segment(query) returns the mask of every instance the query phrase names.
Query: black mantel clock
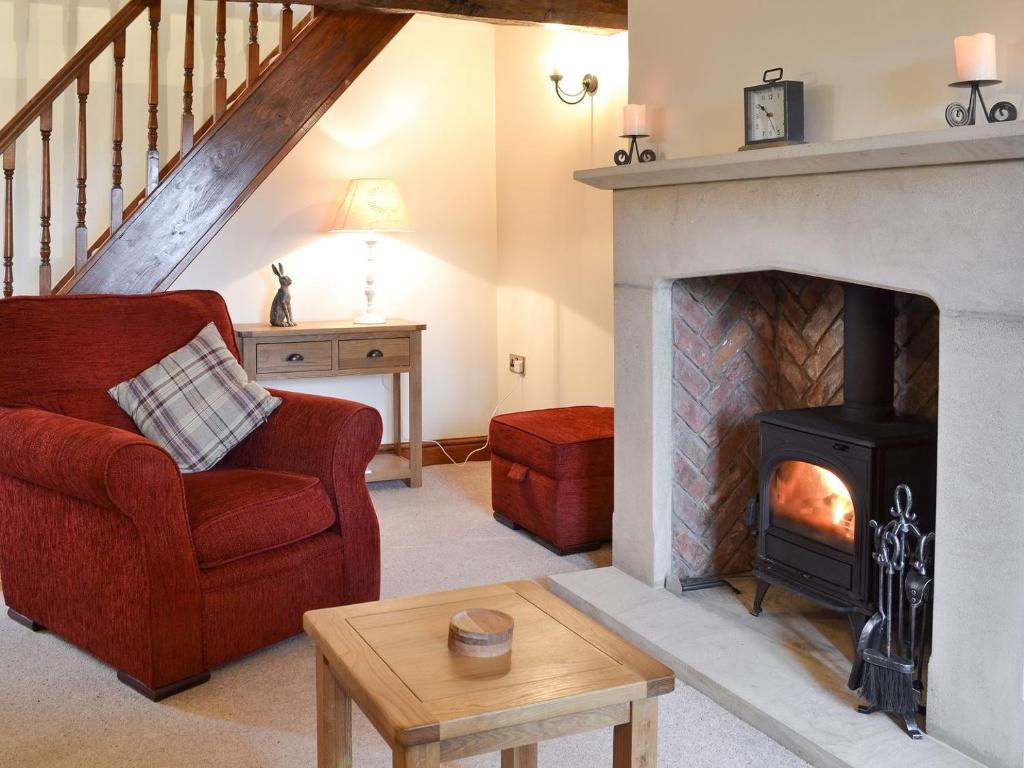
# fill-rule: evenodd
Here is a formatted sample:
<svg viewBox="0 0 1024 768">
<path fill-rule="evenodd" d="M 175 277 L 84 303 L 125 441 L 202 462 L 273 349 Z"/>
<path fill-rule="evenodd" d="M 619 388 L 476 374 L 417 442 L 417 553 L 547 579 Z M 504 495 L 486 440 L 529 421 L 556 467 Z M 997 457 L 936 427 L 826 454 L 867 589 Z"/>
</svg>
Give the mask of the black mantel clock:
<svg viewBox="0 0 1024 768">
<path fill-rule="evenodd" d="M 804 119 L 803 82 L 783 80 L 783 68 L 775 68 L 764 71 L 762 84 L 744 88 L 744 145 L 741 150 L 797 144 L 804 142 Z"/>
</svg>

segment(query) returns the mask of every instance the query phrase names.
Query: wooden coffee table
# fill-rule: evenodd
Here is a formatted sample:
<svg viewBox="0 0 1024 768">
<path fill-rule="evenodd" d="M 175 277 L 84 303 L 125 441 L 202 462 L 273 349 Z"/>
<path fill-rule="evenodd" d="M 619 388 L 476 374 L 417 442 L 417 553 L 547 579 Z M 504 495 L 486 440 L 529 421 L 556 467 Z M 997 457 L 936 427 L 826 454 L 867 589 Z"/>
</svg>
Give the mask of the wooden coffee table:
<svg viewBox="0 0 1024 768">
<path fill-rule="evenodd" d="M 316 645 L 318 767 L 351 768 L 351 702 L 358 705 L 393 751 L 394 768 L 434 768 L 442 762 L 501 749 L 503 768 L 535 768 L 539 740 L 614 726 L 614 768 L 655 768 L 657 736 L 657 696 L 674 690 L 673 672 L 532 582 L 515 582 L 407 598 L 306 612 L 303 626 Z M 456 611 L 476 607 L 496 609 L 514 616 L 515 624 L 511 658 L 504 661 L 469 659 L 452 655 L 447 646 L 449 619 Z"/>
</svg>

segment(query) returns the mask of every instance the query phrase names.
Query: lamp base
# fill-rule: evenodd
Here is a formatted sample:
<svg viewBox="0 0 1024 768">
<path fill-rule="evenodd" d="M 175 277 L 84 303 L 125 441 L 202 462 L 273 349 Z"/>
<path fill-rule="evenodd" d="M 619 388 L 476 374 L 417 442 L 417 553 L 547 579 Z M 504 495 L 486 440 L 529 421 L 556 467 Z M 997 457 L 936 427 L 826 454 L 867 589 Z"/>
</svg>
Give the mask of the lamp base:
<svg viewBox="0 0 1024 768">
<path fill-rule="evenodd" d="M 375 313 L 365 313 L 353 319 L 353 322 L 357 324 L 377 325 L 386 323 L 386 318 Z"/>
</svg>

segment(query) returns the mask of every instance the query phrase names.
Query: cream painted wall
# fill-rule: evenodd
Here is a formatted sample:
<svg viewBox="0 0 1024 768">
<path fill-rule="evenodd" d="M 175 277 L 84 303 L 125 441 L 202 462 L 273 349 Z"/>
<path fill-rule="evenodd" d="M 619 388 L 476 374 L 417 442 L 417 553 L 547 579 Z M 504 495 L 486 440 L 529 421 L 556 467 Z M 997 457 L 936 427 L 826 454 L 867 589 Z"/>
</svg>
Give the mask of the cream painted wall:
<svg viewBox="0 0 1024 768">
<path fill-rule="evenodd" d="M 296 321 L 353 317 L 361 305 L 366 246 L 356 237 L 325 233 L 350 179 L 368 176 L 394 177 L 409 208 L 413 232 L 382 240 L 378 247 L 378 306 L 385 315 L 423 321 L 429 326 L 423 337 L 425 438 L 483 435 L 495 400 L 495 288 L 498 268 L 495 237 L 494 34 L 491 25 L 416 16 L 392 41 L 261 186 L 175 284 L 175 288 L 214 288 L 224 295 L 236 322 L 264 321 L 278 284 L 268 265 L 280 260 L 293 278 L 292 299 Z M 282 381 L 271 385 L 353 399 L 375 406 L 390 424 L 390 376 Z"/>
<path fill-rule="evenodd" d="M 507 411 L 577 404 L 612 405 L 613 395 L 611 194 L 574 183 L 571 173 L 577 168 L 608 164 L 620 143 L 621 107 L 626 103 L 627 35 L 597 36 L 561 29 L 542 29 L 507 26 L 496 28 L 498 258 L 498 357 L 499 395 L 512 394 L 501 409 Z M 593 99 L 572 107 L 558 101 L 548 76 L 556 66 L 564 73 L 566 89 L 577 90 L 583 74 L 591 71 L 599 77 L 599 88 Z M 527 375 L 523 379 L 507 371 L 509 352 L 527 355 Z"/>
<path fill-rule="evenodd" d="M 655 113 L 656 144 L 669 158 L 734 151 L 743 141 L 742 87 L 758 83 L 765 68 L 784 66 L 787 78 L 805 81 L 806 129 L 809 142 L 945 127 L 945 104 L 964 96 L 964 92 L 946 87 L 954 79 L 953 36 L 988 30 L 997 36 L 999 67 L 1006 84 L 985 90 L 988 103 L 1005 99 L 1021 107 L 1024 94 L 1024 3 L 1001 0 L 861 0 L 857 2 L 822 2 L 818 0 L 788 0 L 783 3 L 761 3 L 744 0 L 719 0 L 713 3 L 682 3 L 675 0 L 629 0 L 631 100 L 647 103 Z"/>
</svg>

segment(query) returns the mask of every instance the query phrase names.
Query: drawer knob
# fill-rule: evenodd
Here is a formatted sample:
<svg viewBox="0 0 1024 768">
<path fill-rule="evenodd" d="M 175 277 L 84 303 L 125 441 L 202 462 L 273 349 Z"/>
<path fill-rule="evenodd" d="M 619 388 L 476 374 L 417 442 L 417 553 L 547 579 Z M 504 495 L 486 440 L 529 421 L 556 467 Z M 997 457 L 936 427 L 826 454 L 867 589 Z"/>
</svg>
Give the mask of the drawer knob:
<svg viewBox="0 0 1024 768">
<path fill-rule="evenodd" d="M 286 362 L 300 362 L 304 360 L 304 356 L 301 353 L 295 352 L 290 354 L 286 358 Z"/>
<path fill-rule="evenodd" d="M 382 358 L 384 355 L 381 349 L 374 348 L 370 350 L 367 354 L 367 358 Z"/>
</svg>

